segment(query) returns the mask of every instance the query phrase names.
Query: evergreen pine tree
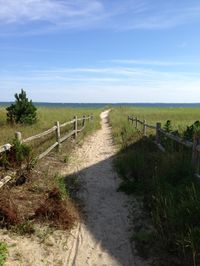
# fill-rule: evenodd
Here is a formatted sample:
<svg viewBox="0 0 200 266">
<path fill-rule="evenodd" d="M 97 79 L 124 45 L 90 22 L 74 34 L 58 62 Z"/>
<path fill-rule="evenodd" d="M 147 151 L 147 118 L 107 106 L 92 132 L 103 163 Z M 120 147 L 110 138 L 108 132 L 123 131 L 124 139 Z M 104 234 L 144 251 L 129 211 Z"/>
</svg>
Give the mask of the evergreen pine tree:
<svg viewBox="0 0 200 266">
<path fill-rule="evenodd" d="M 37 119 L 37 112 L 36 114 L 37 109 L 34 105 L 30 99 L 30 102 L 26 95 L 26 93 L 22 88 L 21 93 L 17 94 L 16 92 L 15 97 L 15 103 L 11 104 L 12 105 L 6 108 L 7 112 L 7 121 L 10 123 L 14 123 L 31 124 L 35 123 Z"/>
</svg>

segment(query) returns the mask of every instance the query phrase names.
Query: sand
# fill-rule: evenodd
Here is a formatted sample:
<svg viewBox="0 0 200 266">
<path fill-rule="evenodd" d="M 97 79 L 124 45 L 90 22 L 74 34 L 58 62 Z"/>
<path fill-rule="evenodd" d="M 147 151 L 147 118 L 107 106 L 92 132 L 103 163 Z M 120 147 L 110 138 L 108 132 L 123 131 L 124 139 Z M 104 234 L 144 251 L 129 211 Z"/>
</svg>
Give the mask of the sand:
<svg viewBox="0 0 200 266">
<path fill-rule="evenodd" d="M 113 167 L 113 160 L 117 151 L 112 141 L 111 130 L 108 123 L 108 115 L 109 111 L 106 111 L 101 114 L 102 124 L 102 128 L 90 136 L 86 138 L 81 147 L 76 147 L 71 157 L 70 162 L 67 168 L 62 170 L 62 175 L 76 174 L 79 180 L 82 185 L 79 194 L 80 199 L 84 202 L 85 219 L 78 223 L 71 233 L 59 231 L 52 232 L 42 239 L 35 236 L 29 238 L 25 237 L 4 235 L 2 230 L 0 233 L 0 241 L 5 240 L 8 244 L 10 254 L 6 266 L 16 265 L 17 266 L 49 265 L 82 266 L 86 265 L 95 266 L 118 266 L 147 265 L 140 261 L 136 256 L 130 241 L 131 236 L 129 214 L 129 201 L 126 195 L 117 191 L 120 181 Z"/>
</svg>

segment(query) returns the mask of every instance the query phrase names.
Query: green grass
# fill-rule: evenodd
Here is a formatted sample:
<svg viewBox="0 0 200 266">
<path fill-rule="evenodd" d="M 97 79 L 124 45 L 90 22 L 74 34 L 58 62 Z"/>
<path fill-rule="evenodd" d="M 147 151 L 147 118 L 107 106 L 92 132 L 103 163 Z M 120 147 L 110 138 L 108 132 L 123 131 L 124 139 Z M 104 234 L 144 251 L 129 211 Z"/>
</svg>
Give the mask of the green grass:
<svg viewBox="0 0 200 266">
<path fill-rule="evenodd" d="M 130 122 L 128 123 L 127 119 L 128 115 L 134 116 L 141 120 L 141 121 L 146 120 L 147 124 L 156 125 L 156 122 L 161 122 L 163 127 L 167 120 L 171 120 L 173 129 L 182 132 L 189 125 L 193 124 L 195 121 L 200 120 L 200 108 L 153 108 L 145 107 L 147 108 L 139 107 L 122 107 L 120 108 L 114 108 L 110 115 L 111 124 L 113 127 L 113 135 L 115 142 L 121 145 L 123 143 L 121 133 L 125 132 L 126 138 L 125 138 L 128 143 L 131 142 L 131 137 L 134 130 L 132 127 L 128 126 Z M 149 134 L 155 133 L 155 131 L 147 129 Z"/>
<path fill-rule="evenodd" d="M 1 242 L 0 243 L 0 266 L 3 266 L 6 261 L 8 253 L 7 246 L 5 243 Z"/>
<path fill-rule="evenodd" d="M 55 177 L 55 181 L 58 187 L 61 197 L 62 200 L 67 199 L 65 198 L 69 197 L 69 189 L 66 185 L 65 180 L 65 178 L 57 174 Z"/>
<path fill-rule="evenodd" d="M 161 153 L 152 141 L 152 137 L 143 137 L 135 130 L 134 126 L 127 122 L 127 116 L 132 114 L 153 124 L 157 121 L 161 121 L 163 123 L 167 120 L 172 120 L 173 130 L 178 128 L 181 132 L 189 125 L 193 124 L 196 120 L 200 119 L 199 109 L 188 109 L 129 108 L 115 108 L 110 115 L 110 122 L 112 126 L 112 130 L 115 143 L 119 145 L 119 153 L 115 161 L 115 166 L 119 174 L 122 178 L 122 183 L 119 189 L 129 194 L 143 195 L 142 200 L 146 211 L 151 215 L 152 221 L 157 233 L 157 241 L 156 246 L 160 247 L 163 258 L 165 264 L 161 263 L 158 265 L 200 265 L 200 191 L 200 185 L 194 177 L 191 165 L 191 151 L 186 148 L 182 148 L 178 145 L 172 145 L 166 141 L 165 146 L 170 145 L 169 149 L 165 147 L 171 152 Z M 143 243 L 143 234 L 139 236 L 139 242 Z M 174 260 L 174 256 L 177 257 L 175 264 Z"/>
<path fill-rule="evenodd" d="M 64 123 L 64 122 L 72 120 L 75 115 L 79 116 L 77 117 L 81 117 L 84 115 L 89 115 L 93 113 L 95 117 L 95 124 L 96 122 L 96 118 L 98 121 L 98 116 L 101 110 L 99 109 L 84 109 L 76 108 L 53 108 L 39 107 L 38 110 L 38 120 L 36 124 L 30 125 L 19 125 L 11 126 L 6 123 L 6 112 L 5 108 L 1 107 L 0 110 L 0 119 L 1 137 L 0 144 L 3 144 L 7 142 L 9 143 L 12 139 L 16 131 L 20 131 L 22 134 L 23 138 L 26 138 L 35 134 L 40 133 L 43 131 L 48 129 L 54 126 L 56 121 L 60 121 L 60 123 Z"/>
<path fill-rule="evenodd" d="M 83 137 L 88 134 L 100 127 L 100 120 L 99 115 L 102 109 L 91 109 L 69 108 L 54 108 L 38 107 L 38 119 L 36 123 L 32 125 L 16 125 L 12 126 L 6 123 L 6 112 L 5 108 L 1 107 L 0 110 L 0 126 L 1 134 L 0 145 L 7 143 L 12 143 L 14 137 L 15 131 L 20 131 L 22 134 L 22 138 L 24 139 L 26 138 L 42 132 L 54 126 L 56 121 L 59 121 L 61 124 L 67 121 L 71 121 L 76 114 L 79 118 L 84 115 L 88 115 L 93 114 L 94 118 L 93 122 L 86 123 L 86 127 L 84 131 L 79 135 Z M 30 143 L 33 147 L 37 147 L 36 149 L 34 148 L 36 153 L 40 153 L 55 142 L 55 132 L 39 140 Z M 65 134 L 73 129 L 73 125 L 69 125 L 64 128 L 62 128 L 61 132 L 61 136 Z M 78 122 L 78 128 L 82 128 L 82 122 Z"/>
</svg>

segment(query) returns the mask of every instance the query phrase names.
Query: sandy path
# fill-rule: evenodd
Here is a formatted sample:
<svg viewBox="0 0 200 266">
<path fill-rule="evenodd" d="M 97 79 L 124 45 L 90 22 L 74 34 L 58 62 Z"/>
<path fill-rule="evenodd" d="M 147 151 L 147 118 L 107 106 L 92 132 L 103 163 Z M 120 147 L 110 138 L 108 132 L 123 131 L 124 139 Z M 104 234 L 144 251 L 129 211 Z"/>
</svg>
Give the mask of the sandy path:
<svg viewBox="0 0 200 266">
<path fill-rule="evenodd" d="M 131 246 L 129 242 L 130 238 L 128 219 L 127 199 L 125 195 L 116 191 L 118 187 L 119 181 L 112 165 L 115 150 L 112 143 L 111 132 L 107 121 L 108 111 L 101 113 L 102 125 L 102 129 L 97 132 L 86 140 L 82 147 L 75 152 L 76 156 L 76 160 L 73 168 L 73 162 L 71 168 L 72 172 L 76 171 L 80 179 L 84 181 L 85 185 L 81 197 L 85 204 L 85 209 L 87 216 L 85 222 L 79 224 L 77 228 L 72 231 L 72 235 L 69 239 L 68 245 L 70 248 L 65 263 L 66 266 L 81 266 L 85 265 L 98 266 L 116 266 L 121 265 L 126 266 L 135 265 L 134 257 L 132 254 Z M 77 170 L 77 163 L 79 166 Z"/>
<path fill-rule="evenodd" d="M 70 159 L 70 164 L 66 167 L 60 168 L 60 174 L 65 176 L 71 174 L 76 174 L 83 185 L 79 194 L 85 205 L 86 218 L 73 229 L 70 234 L 66 231 L 53 230 L 49 232 L 49 229 L 37 228 L 36 234 L 28 237 L 10 233 L 5 230 L 0 230 L 0 241 L 6 241 L 9 251 L 9 257 L 5 265 L 8 266 L 45 266 L 49 265 L 56 266 L 119 266 L 141 266 L 148 265 L 142 261 L 135 255 L 133 255 L 129 240 L 130 236 L 128 220 L 129 211 L 128 210 L 128 198 L 122 193 L 117 192 L 118 185 L 120 181 L 112 166 L 114 156 L 116 152 L 112 142 L 111 131 L 107 122 L 108 111 L 101 113 L 102 123 L 102 128 L 86 139 L 81 147 L 77 145 Z M 54 167 L 50 162 L 50 168 Z"/>
</svg>

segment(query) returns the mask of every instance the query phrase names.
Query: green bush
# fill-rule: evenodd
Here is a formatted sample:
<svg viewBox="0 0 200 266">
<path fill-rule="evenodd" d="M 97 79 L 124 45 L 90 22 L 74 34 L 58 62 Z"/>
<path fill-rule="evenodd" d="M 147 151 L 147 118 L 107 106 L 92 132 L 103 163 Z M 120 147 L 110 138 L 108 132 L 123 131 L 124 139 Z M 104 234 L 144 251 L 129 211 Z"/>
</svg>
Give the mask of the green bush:
<svg viewBox="0 0 200 266">
<path fill-rule="evenodd" d="M 11 161 L 18 166 L 20 166 L 23 164 L 21 163 L 26 163 L 28 167 L 28 165 L 32 160 L 31 148 L 25 144 L 20 143 L 20 141 L 16 139 L 13 141 L 13 145 L 10 152 L 11 157 Z"/>
<path fill-rule="evenodd" d="M 26 93 L 22 88 L 21 93 L 17 94 L 16 92 L 15 97 L 15 103 L 10 106 L 6 108 L 7 112 L 7 121 L 10 123 L 30 124 L 32 124 L 36 122 L 37 118 L 37 112 L 36 114 L 37 109 L 36 108 L 33 104 L 31 100 L 29 101 L 30 100 L 26 97 Z"/>
</svg>

